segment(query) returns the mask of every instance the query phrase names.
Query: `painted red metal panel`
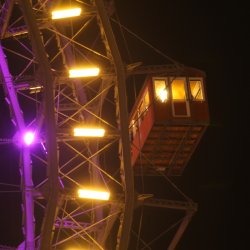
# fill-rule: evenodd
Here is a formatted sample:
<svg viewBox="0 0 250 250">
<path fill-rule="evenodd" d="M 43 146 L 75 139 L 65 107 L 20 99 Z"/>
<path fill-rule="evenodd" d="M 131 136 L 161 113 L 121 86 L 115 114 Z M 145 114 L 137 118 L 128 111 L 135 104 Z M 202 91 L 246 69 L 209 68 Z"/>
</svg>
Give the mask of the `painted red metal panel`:
<svg viewBox="0 0 250 250">
<path fill-rule="evenodd" d="M 131 152 L 132 166 L 134 165 L 142 148 L 151 130 L 154 123 L 154 110 L 152 105 L 151 105 L 148 110 L 145 114 L 141 119 L 139 128 L 137 128 L 137 131 L 133 139 L 131 147 Z"/>
<path fill-rule="evenodd" d="M 190 120 L 192 120 L 194 122 L 202 122 L 207 123 L 209 122 L 209 118 L 208 105 L 207 101 L 202 102 L 198 101 L 190 101 L 190 111 L 191 115 Z"/>
<path fill-rule="evenodd" d="M 169 174 L 174 175 L 180 175 L 182 172 L 199 142 L 209 122 L 209 112 L 207 99 L 200 101 L 187 99 L 189 111 L 188 116 L 183 115 L 183 117 L 174 116 L 173 109 L 173 104 L 171 98 L 166 102 L 162 103 L 155 100 L 153 87 L 152 76 L 148 76 L 131 112 L 130 118 L 130 122 L 135 118 L 139 108 L 147 90 L 149 91 L 150 105 L 147 111 L 142 115 L 138 119 L 136 123 L 137 128 L 131 141 L 132 162 L 132 166 L 140 165 L 142 164 L 147 169 L 148 167 L 147 160 L 139 157 L 139 153 L 145 151 L 146 156 L 148 157 L 155 166 L 155 169 L 162 169 L 162 164 L 164 164 L 166 171 L 170 171 Z M 161 160 L 157 168 L 157 162 L 159 162 L 156 151 L 155 157 L 152 157 L 153 152 L 148 153 L 148 149 L 143 148 L 151 145 L 157 152 L 157 140 L 162 139 L 161 137 L 164 130 L 169 131 L 173 131 L 173 137 L 178 131 L 182 128 L 188 133 L 182 133 L 182 138 L 179 139 L 175 138 L 175 144 L 178 143 L 176 148 L 184 150 L 187 144 L 191 147 L 188 154 L 183 158 L 184 154 L 177 151 L 173 153 L 173 145 L 170 146 L 173 140 L 167 139 L 163 144 L 165 145 L 166 151 L 159 150 L 164 156 Z M 152 137 L 151 131 L 155 130 L 158 127 L 162 129 L 158 131 L 158 137 Z M 197 71 L 194 71 L 191 77 L 205 77 Z M 169 164 L 166 162 L 172 161 L 175 157 L 174 164 Z M 196 136 L 195 140 L 191 140 L 193 136 Z M 186 75 L 190 77 L 190 72 Z M 156 140 L 153 144 L 152 140 Z M 168 155 L 172 153 L 172 157 Z M 205 91 L 205 85 L 204 87 L 204 93 Z"/>
</svg>

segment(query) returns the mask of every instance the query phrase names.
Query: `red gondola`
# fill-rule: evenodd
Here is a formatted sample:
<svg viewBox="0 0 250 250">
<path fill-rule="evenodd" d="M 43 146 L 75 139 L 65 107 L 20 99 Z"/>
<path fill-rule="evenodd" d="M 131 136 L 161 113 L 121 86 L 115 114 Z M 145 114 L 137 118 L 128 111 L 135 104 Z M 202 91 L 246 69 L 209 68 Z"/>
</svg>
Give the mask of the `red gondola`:
<svg viewBox="0 0 250 250">
<path fill-rule="evenodd" d="M 205 90 L 205 72 L 193 68 L 183 67 L 180 69 L 176 68 L 176 70 L 171 69 L 157 74 L 153 73 L 148 75 L 130 114 L 131 157 L 133 166 L 137 175 L 159 175 L 163 174 L 174 175 L 181 175 L 207 127 L 209 122 L 209 115 L 207 98 Z"/>
</svg>

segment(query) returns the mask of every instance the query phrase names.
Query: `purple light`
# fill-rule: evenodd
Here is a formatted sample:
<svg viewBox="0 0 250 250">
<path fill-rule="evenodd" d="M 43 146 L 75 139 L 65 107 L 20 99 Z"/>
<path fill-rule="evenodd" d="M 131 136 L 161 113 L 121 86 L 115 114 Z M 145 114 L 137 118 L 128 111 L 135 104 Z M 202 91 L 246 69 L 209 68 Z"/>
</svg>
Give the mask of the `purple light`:
<svg viewBox="0 0 250 250">
<path fill-rule="evenodd" d="M 30 131 L 29 131 L 25 133 L 23 137 L 23 139 L 24 143 L 28 146 L 32 144 L 34 141 L 35 137 L 35 133 Z"/>
</svg>

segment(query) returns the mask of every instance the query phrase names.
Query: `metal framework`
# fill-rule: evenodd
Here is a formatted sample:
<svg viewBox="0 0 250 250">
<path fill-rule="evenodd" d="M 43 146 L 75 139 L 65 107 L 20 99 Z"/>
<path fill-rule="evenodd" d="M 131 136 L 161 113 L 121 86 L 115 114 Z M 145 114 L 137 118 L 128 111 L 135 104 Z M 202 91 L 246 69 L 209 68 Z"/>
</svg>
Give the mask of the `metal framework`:
<svg viewBox="0 0 250 250">
<path fill-rule="evenodd" d="M 53 8 L 58 8 L 64 1 L 33 0 L 7 0 L 1 2 L 0 31 L 0 75 L 13 123 L 16 127 L 16 134 L 12 139 L 1 140 L 5 143 L 11 142 L 20 147 L 20 163 L 23 216 L 23 241 L 19 244 L 18 249 L 33 250 L 66 249 L 70 246 L 92 249 L 128 249 L 133 243 L 131 237 L 134 209 L 143 206 L 184 211 L 185 215 L 168 247 L 171 250 L 175 248 L 197 207 L 189 198 L 182 201 L 155 199 L 150 195 L 140 195 L 135 192 L 133 171 L 131 166 L 129 132 L 126 89 L 126 78 L 130 75 L 171 71 L 173 66 L 161 66 L 141 67 L 137 65 L 124 66 L 111 26 L 105 0 L 87 0 L 74 2 L 82 7 L 83 13 L 80 17 L 64 20 L 51 20 L 50 13 Z M 82 186 L 99 186 L 111 192 L 111 201 L 88 201 L 79 199 L 75 191 Z M 100 76 L 95 77 L 70 79 L 66 71 L 79 63 L 97 65 L 102 69 Z M 77 138 L 72 135 L 72 128 L 81 125 L 89 126 L 93 124 L 106 129 L 106 135 L 103 139 Z M 36 136 L 36 143 L 28 147 L 18 142 L 27 129 L 34 131 Z M 139 234 L 136 244 L 151 249 L 148 243 Z M 167 182 L 175 188 L 167 177 Z"/>
</svg>

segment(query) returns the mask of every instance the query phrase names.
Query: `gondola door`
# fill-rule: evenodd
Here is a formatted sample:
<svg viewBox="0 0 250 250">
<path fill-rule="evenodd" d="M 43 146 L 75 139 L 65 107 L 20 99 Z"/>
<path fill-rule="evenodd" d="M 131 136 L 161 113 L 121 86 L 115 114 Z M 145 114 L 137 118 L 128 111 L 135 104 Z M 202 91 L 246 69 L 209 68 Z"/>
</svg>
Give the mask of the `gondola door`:
<svg viewBox="0 0 250 250">
<path fill-rule="evenodd" d="M 190 115 L 190 110 L 188 96 L 187 91 L 187 87 L 186 78 L 173 78 L 172 80 L 171 78 L 171 83 L 172 109 L 173 117 L 189 117 Z"/>
</svg>

